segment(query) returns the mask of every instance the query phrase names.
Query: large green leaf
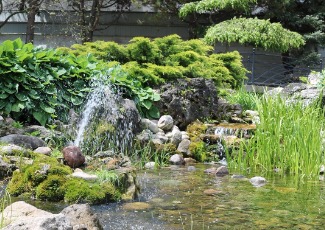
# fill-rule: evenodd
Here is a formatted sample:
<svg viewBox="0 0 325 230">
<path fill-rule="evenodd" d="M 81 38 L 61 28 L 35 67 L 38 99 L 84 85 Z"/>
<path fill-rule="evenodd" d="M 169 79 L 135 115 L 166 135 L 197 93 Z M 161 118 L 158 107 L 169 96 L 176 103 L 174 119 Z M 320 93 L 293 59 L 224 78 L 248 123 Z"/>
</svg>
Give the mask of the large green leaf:
<svg viewBox="0 0 325 230">
<path fill-rule="evenodd" d="M 0 95 L 0 99 L 6 99 L 9 95 L 10 94 L 2 93 Z"/>
<path fill-rule="evenodd" d="M 50 115 L 44 112 L 34 111 L 33 113 L 33 117 L 43 126 L 45 126 L 46 123 L 50 116 L 48 116 Z"/>
<path fill-rule="evenodd" d="M 152 107 L 152 102 L 148 100 L 145 100 L 140 104 L 148 110 Z"/>
<path fill-rule="evenodd" d="M 75 96 L 71 96 L 71 102 L 74 104 L 72 105 L 78 106 L 76 105 L 81 105 L 83 102 L 83 98 L 81 97 Z"/>
<path fill-rule="evenodd" d="M 45 105 L 44 103 L 40 103 L 40 105 L 41 109 L 47 113 L 51 114 L 56 112 L 55 111 L 55 110 L 49 106 Z"/>
<path fill-rule="evenodd" d="M 11 110 L 14 112 L 19 112 L 25 108 L 24 104 L 23 104 L 19 102 L 14 104 L 13 103 Z"/>
<path fill-rule="evenodd" d="M 28 99 L 27 95 L 23 93 L 19 93 L 15 94 L 15 95 L 19 101 L 27 101 Z"/>
</svg>

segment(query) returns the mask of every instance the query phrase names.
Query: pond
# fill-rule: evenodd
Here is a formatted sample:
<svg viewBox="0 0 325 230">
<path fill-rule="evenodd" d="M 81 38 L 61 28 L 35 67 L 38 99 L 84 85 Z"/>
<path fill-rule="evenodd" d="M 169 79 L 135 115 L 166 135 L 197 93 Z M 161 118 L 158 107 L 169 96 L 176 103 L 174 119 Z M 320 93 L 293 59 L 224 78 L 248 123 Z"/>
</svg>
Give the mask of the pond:
<svg viewBox="0 0 325 230">
<path fill-rule="evenodd" d="M 233 178 L 233 173 L 223 177 L 218 177 L 204 173 L 205 169 L 213 167 L 213 165 L 197 164 L 189 170 L 188 166 L 173 166 L 155 170 L 138 171 L 138 180 L 141 187 L 141 193 L 135 202 L 122 202 L 104 205 L 92 206 L 93 210 L 98 213 L 105 229 L 110 230 L 124 230 L 128 229 L 137 230 L 180 230 L 215 229 L 322 229 L 325 224 L 325 182 L 320 180 L 310 181 L 298 181 L 291 177 L 285 177 L 274 174 L 270 176 L 264 176 L 268 182 L 265 186 L 257 188 L 251 185 L 248 178 L 258 175 L 248 175 L 244 178 Z M 40 208 L 55 212 L 60 212 L 66 204 L 43 202 L 28 202 Z"/>
<path fill-rule="evenodd" d="M 139 172 L 138 177 L 142 192 L 133 206 L 128 203 L 95 206 L 94 210 L 99 213 L 106 229 L 216 229 L 322 229 L 325 224 L 325 187 L 323 181 L 297 181 L 292 178 L 274 175 L 266 178 L 269 182 L 265 186 L 257 188 L 252 186 L 247 178 L 236 179 L 231 176 L 218 177 L 204 173 L 204 169 L 212 167 L 211 165 L 195 165 L 196 171 L 189 171 L 187 167 L 171 167 L 153 171 L 145 171 Z"/>
</svg>

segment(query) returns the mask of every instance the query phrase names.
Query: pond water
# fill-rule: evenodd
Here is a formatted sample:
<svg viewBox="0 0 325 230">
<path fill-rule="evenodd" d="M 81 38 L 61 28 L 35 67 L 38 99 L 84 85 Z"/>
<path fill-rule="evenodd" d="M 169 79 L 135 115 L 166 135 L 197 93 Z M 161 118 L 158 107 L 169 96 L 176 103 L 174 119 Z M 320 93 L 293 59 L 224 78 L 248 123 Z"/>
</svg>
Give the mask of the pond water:
<svg viewBox="0 0 325 230">
<path fill-rule="evenodd" d="M 213 166 L 200 164 L 195 166 L 196 171 L 190 171 L 187 166 L 178 167 L 174 166 L 157 170 L 138 171 L 138 180 L 141 187 L 141 193 L 136 201 L 127 203 L 122 202 L 113 204 L 93 206 L 93 210 L 98 213 L 105 229 L 118 230 L 125 230 L 129 229 L 136 230 L 147 230 L 204 229 L 324 229 L 325 221 L 325 182 L 317 180 L 313 181 L 296 181 L 292 178 L 275 175 L 269 176 L 263 176 L 269 181 L 265 186 L 257 188 L 252 186 L 247 179 L 256 175 L 246 175 L 246 178 L 232 178 L 232 174 L 222 177 L 218 177 L 204 173 L 204 170 Z M 31 203 L 35 206 L 55 212 L 60 212 L 64 205 L 58 203 L 54 204 L 41 202 L 43 203 Z"/>
<path fill-rule="evenodd" d="M 142 192 L 134 205 L 124 203 L 96 206 L 94 210 L 99 213 L 106 229 L 200 229 L 319 229 L 323 229 L 325 222 L 325 187 L 323 181 L 312 181 L 298 182 L 289 177 L 282 177 L 275 175 L 265 178 L 269 181 L 265 186 L 257 188 L 252 186 L 247 179 L 236 179 L 229 176 L 221 177 L 205 174 L 204 169 L 212 167 L 211 165 L 196 165 L 196 171 L 188 171 L 188 167 L 173 167 L 152 171 L 139 172 L 138 176 Z"/>
</svg>

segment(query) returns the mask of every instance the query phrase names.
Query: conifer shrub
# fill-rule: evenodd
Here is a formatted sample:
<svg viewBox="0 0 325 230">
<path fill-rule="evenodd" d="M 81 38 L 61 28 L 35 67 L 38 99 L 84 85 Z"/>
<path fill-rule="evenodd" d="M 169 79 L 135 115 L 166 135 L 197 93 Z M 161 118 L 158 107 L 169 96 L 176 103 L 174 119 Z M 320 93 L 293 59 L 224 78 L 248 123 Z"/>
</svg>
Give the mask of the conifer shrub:
<svg viewBox="0 0 325 230">
<path fill-rule="evenodd" d="M 237 51 L 219 54 L 213 54 L 214 47 L 208 45 L 202 40 L 196 39 L 185 41 L 180 38 L 181 37 L 175 34 L 152 40 L 144 37 L 134 37 L 127 45 L 118 45 L 113 42 L 109 42 L 99 41 L 86 43 L 82 45 L 73 45 L 70 52 L 77 54 L 84 54 L 88 52 L 100 59 L 106 61 L 115 61 L 119 62 L 132 79 L 139 80 L 143 86 L 158 86 L 166 82 L 175 80 L 179 78 L 192 78 L 201 77 L 214 80 L 216 87 L 239 88 L 246 77 L 247 71 L 242 64 L 240 55 Z M 103 53 L 104 48 L 107 54 Z"/>
</svg>

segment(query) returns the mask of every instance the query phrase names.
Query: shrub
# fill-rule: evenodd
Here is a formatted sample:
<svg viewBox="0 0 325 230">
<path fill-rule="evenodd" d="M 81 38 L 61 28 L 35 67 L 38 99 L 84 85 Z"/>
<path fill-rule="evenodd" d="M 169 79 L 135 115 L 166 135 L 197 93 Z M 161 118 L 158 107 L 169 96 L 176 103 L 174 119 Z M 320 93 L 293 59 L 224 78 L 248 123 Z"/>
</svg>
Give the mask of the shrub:
<svg viewBox="0 0 325 230">
<path fill-rule="evenodd" d="M 114 61 L 118 61 L 126 72 L 134 79 L 138 80 L 144 86 L 158 86 L 166 81 L 176 80 L 178 78 L 187 78 L 200 77 L 213 79 L 217 87 L 218 86 L 236 88 L 240 87 L 246 77 L 246 70 L 241 61 L 241 57 L 238 52 L 233 52 L 222 54 L 211 54 L 214 48 L 206 44 L 203 40 L 195 39 L 187 41 L 182 40 L 178 35 L 171 35 L 161 38 L 157 38 L 152 41 L 148 38 L 142 37 L 136 37 L 130 40 L 130 43 L 125 46 L 119 45 L 115 45 L 115 49 L 123 53 L 126 48 L 128 55 L 128 62 L 124 63 L 116 54 Z M 90 43 L 83 45 L 73 46 L 74 49 L 81 53 L 87 48 L 88 51 L 105 61 L 112 61 L 113 59 L 101 54 L 102 48 Z M 101 46 L 104 47 L 108 45 L 104 42 Z M 93 47 L 91 49 L 86 47 Z"/>
</svg>

